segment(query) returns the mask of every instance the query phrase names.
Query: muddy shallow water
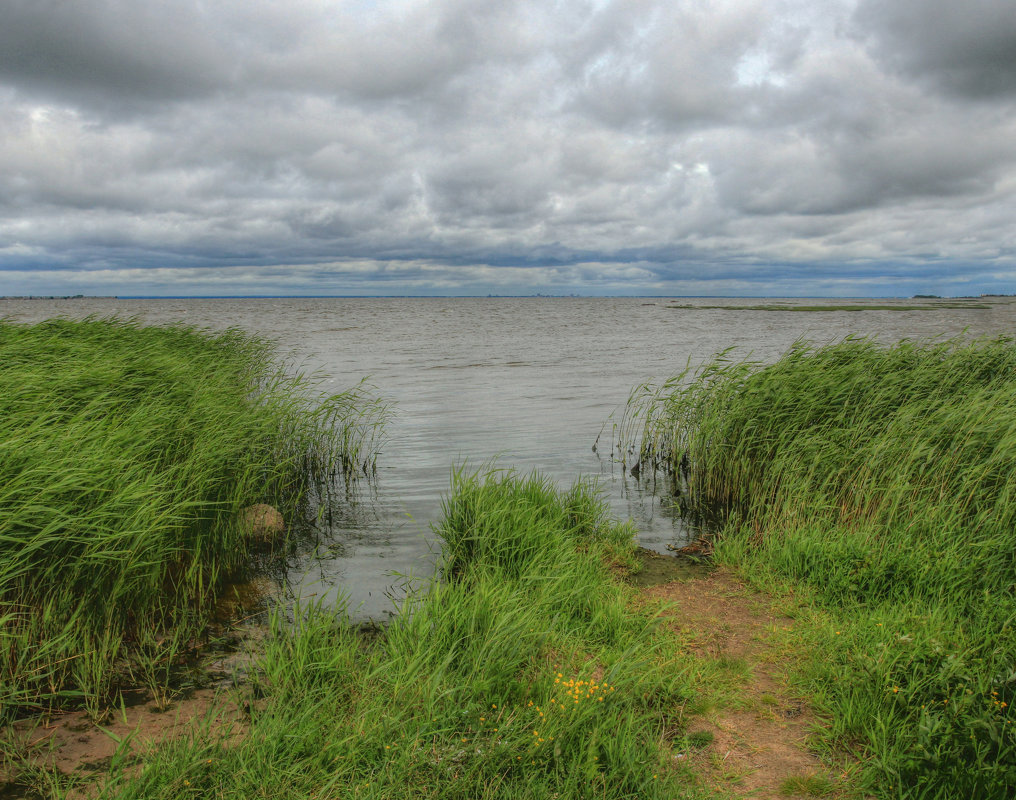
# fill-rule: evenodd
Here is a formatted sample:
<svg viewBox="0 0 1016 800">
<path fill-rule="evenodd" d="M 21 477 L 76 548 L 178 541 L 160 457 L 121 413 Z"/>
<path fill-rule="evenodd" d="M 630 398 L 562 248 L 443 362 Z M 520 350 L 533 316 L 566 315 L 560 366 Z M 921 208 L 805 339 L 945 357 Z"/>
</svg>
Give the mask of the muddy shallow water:
<svg viewBox="0 0 1016 800">
<path fill-rule="evenodd" d="M 664 379 L 731 346 L 735 355 L 771 361 L 800 338 L 823 344 L 853 333 L 876 335 L 883 341 L 945 335 L 1011 333 L 1016 329 L 1016 306 L 1000 299 L 987 308 L 920 309 L 915 301 L 868 301 L 879 310 L 811 312 L 674 308 L 664 299 L 515 298 L 439 299 L 372 299 L 0 300 L 0 317 L 18 321 L 36 321 L 55 316 L 119 315 L 154 323 L 182 322 L 215 329 L 236 326 L 279 340 L 282 354 L 319 375 L 322 390 L 332 392 L 353 386 L 365 376 L 395 407 L 374 484 L 363 483 L 272 573 L 286 588 L 272 590 L 286 598 L 321 599 L 332 606 L 346 601 L 355 619 L 385 619 L 409 582 L 432 575 L 436 546 L 430 526 L 442 516 L 441 504 L 454 467 L 478 468 L 490 463 L 524 472 L 539 470 L 566 487 L 582 475 L 598 480 L 615 516 L 634 519 L 642 546 L 663 554 L 691 537 L 667 500 L 630 477 L 610 459 L 611 413 L 619 413 L 634 385 Z M 757 305 L 757 300 L 680 300 L 681 306 Z M 814 301 L 791 300 L 788 307 L 814 305 Z"/>
</svg>

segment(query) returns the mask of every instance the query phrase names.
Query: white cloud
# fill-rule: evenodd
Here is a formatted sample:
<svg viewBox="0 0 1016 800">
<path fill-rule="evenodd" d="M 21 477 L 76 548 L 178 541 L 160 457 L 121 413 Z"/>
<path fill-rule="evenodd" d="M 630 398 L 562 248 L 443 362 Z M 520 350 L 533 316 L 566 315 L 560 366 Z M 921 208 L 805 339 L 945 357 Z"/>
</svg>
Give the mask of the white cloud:
<svg viewBox="0 0 1016 800">
<path fill-rule="evenodd" d="M 0 8 L 0 288 L 70 285 L 122 293 L 206 293 L 207 287 L 234 286 L 232 293 L 357 293 L 561 291 L 770 291 L 791 277 L 817 287 L 884 285 L 877 266 L 914 282 L 951 264 L 972 290 L 1016 290 L 1016 246 L 1012 232 L 1016 170 L 1013 27 L 1005 1 L 977 0 L 959 16 L 948 3 L 875 3 L 735 0 L 713 3 L 653 0 L 403 0 L 391 3 L 251 0 L 88 3 L 10 0 Z"/>
</svg>

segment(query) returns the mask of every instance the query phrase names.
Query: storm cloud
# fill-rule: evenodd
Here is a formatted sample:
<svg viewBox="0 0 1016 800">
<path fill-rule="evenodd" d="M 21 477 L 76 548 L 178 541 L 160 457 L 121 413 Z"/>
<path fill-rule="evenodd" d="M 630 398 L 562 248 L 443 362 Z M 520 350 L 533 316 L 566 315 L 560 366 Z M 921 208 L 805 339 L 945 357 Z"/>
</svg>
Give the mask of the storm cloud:
<svg viewBox="0 0 1016 800">
<path fill-rule="evenodd" d="M 161 0 L 8 0 L 0 8 L 0 294 L 477 294 L 496 293 L 853 295 L 1016 292 L 1016 19 L 1009 0 L 938 1 L 736 0 L 709 3 L 655 0 L 293 0 L 284 4 L 262 0 Z"/>
</svg>

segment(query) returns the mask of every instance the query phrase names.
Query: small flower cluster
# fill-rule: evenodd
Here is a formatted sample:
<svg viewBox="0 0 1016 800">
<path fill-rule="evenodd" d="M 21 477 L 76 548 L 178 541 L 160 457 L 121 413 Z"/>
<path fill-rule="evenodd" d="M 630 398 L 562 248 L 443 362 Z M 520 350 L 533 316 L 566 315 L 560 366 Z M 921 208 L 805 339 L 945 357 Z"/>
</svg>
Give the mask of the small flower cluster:
<svg viewBox="0 0 1016 800">
<path fill-rule="evenodd" d="M 565 680 L 563 673 L 557 672 L 554 683 L 564 689 L 563 707 L 567 705 L 569 700 L 573 706 L 584 700 L 603 702 L 605 697 L 615 691 L 615 687 L 605 682 L 601 683 L 591 680 L 591 681 L 570 679 Z M 551 698 L 551 703 L 559 703 L 555 698 Z"/>
</svg>

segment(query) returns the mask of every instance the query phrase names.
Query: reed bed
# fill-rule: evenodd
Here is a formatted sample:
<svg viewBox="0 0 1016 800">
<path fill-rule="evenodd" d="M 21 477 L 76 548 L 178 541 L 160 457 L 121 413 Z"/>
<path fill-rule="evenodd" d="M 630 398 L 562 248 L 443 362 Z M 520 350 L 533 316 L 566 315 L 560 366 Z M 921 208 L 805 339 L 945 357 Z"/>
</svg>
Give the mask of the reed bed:
<svg viewBox="0 0 1016 800">
<path fill-rule="evenodd" d="M 694 374 L 686 372 L 663 385 L 638 387 L 619 426 L 624 457 L 646 467 L 664 467 L 674 476 L 685 512 L 721 520 L 717 557 L 735 562 L 757 579 L 794 588 L 814 601 L 805 678 L 819 708 L 830 717 L 833 741 L 863 757 L 866 786 L 880 797 L 935 798 L 1004 798 L 1016 794 L 1016 743 L 1011 706 L 1016 699 L 1016 599 L 1016 345 L 1010 337 L 971 341 L 904 342 L 888 347 L 860 337 L 818 348 L 799 343 L 772 365 L 734 361 L 725 353 Z"/>
<path fill-rule="evenodd" d="M 682 711 L 691 698 L 689 670 L 672 637 L 648 612 L 631 609 L 631 590 L 613 578 L 608 565 L 622 566 L 634 558 L 633 529 L 608 520 L 603 503 L 587 485 L 561 493 L 540 477 L 490 472 L 480 475 L 457 474 L 438 534 L 443 543 L 442 579 L 418 588 L 383 635 L 367 641 L 339 615 L 319 607 L 297 610 L 294 619 L 277 618 L 256 683 L 240 691 L 251 709 L 250 730 L 238 741 L 224 741 L 210 728 L 145 760 L 143 771 L 130 777 L 113 770 L 104 795 L 124 800 L 186 797 L 441 798 L 673 798 L 698 796 L 673 754 L 688 747 L 681 730 Z"/>
<path fill-rule="evenodd" d="M 272 503 L 291 524 L 307 512 L 311 489 L 372 467 L 386 408 L 362 386 L 332 397 L 318 397 L 308 380 L 281 365 L 270 342 L 234 330 L 213 334 L 182 326 L 146 327 L 131 321 L 90 319 L 78 322 L 50 321 L 30 326 L 0 322 L 0 719 L 53 704 L 82 702 L 99 717 L 117 687 L 145 687 L 163 701 L 167 668 L 195 642 L 206 624 L 221 578 L 249 558 L 250 537 L 239 522 L 241 509 L 253 503 Z"/>
</svg>

